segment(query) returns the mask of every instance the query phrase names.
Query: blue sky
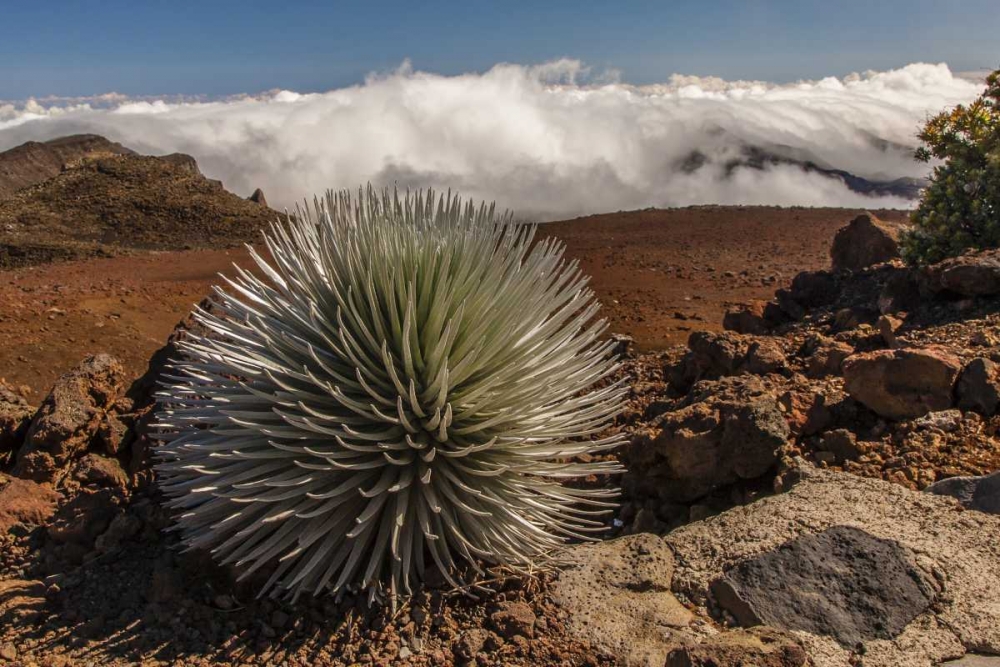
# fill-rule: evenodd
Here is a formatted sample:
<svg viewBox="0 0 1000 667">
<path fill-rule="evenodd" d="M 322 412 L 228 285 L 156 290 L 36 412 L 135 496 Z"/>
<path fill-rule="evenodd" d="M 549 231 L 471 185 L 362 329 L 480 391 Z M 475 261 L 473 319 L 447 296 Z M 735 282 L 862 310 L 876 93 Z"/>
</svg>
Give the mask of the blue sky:
<svg viewBox="0 0 1000 667">
<path fill-rule="evenodd" d="M 642 83 L 662 81 L 672 73 L 785 81 L 896 67 L 914 61 L 946 62 L 956 71 L 1000 67 L 1000 3 L 996 0 L 839 0 L 621 2 L 577 0 L 573 2 L 324 2 L 136 1 L 53 2 L 0 0 L 0 99 L 13 100 L 50 95 L 73 96 L 115 91 L 127 94 L 227 94 L 283 88 L 301 91 L 325 90 L 358 82 L 369 72 L 392 70 L 408 57 L 415 68 L 445 74 L 482 71 L 499 62 L 534 64 L 561 57 L 577 58 L 596 69 L 617 68 L 627 82 Z"/>
</svg>

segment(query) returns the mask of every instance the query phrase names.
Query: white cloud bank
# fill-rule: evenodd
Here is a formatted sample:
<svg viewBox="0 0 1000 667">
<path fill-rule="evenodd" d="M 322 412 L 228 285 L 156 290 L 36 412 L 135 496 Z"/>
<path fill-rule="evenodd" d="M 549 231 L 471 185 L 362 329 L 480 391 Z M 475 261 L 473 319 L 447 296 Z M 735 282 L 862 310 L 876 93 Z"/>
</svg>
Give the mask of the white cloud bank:
<svg viewBox="0 0 1000 667">
<path fill-rule="evenodd" d="M 561 60 L 533 67 L 498 65 L 485 73 L 449 76 L 413 71 L 407 63 L 394 73 L 370 76 L 363 84 L 313 95 L 284 91 L 212 101 L 171 98 L 132 99 L 114 93 L 91 98 L 0 104 L 0 151 L 25 142 L 81 132 L 99 133 L 144 153 L 185 152 L 195 156 L 207 176 L 221 179 L 229 189 L 244 195 L 261 186 L 273 206 L 286 206 L 327 188 L 355 187 L 361 183 L 448 188 L 544 219 L 613 210 L 703 203 L 858 206 L 908 206 L 909 201 L 897 196 L 868 197 L 849 190 L 839 179 L 782 162 L 757 169 L 739 165 L 748 148 L 877 181 L 926 176 L 927 167 L 911 160 L 917 131 L 931 113 L 975 98 L 983 84 L 953 74 L 946 65 L 912 64 L 900 69 L 782 85 L 673 75 L 667 83 L 639 87 L 618 82 L 613 73 L 594 76 L 576 60 Z"/>
</svg>

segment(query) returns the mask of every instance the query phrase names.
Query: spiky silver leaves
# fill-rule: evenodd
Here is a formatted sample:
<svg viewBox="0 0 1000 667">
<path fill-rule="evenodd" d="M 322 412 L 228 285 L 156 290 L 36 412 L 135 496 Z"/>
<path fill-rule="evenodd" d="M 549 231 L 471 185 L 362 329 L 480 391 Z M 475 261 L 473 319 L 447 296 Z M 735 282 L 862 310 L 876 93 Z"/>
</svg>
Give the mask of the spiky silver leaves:
<svg viewBox="0 0 1000 667">
<path fill-rule="evenodd" d="M 265 280 L 239 269 L 228 290 L 216 288 L 215 308 L 195 315 L 213 334 L 186 339 L 160 395 L 159 424 L 164 436 L 156 469 L 187 546 L 210 549 L 219 562 L 242 565 L 245 575 L 267 564 L 278 564 L 265 589 L 295 595 L 354 586 L 393 597 L 410 592 L 432 562 L 457 587 L 461 571 L 478 573 L 478 561 L 527 569 L 566 540 L 600 530 L 614 492 L 562 486 L 562 479 L 619 471 L 613 462 L 582 462 L 576 457 L 617 446 L 618 438 L 593 439 L 619 410 L 625 389 L 605 380 L 616 368 L 607 344 L 598 341 L 605 324 L 592 321 L 598 306 L 575 262 L 564 262 L 562 245 L 550 239 L 534 242 L 535 228 L 453 198 L 421 193 L 403 198 L 367 189 L 353 203 L 348 193 L 328 193 L 312 212 L 301 210 L 265 238 L 273 263 L 253 254 Z"/>
</svg>

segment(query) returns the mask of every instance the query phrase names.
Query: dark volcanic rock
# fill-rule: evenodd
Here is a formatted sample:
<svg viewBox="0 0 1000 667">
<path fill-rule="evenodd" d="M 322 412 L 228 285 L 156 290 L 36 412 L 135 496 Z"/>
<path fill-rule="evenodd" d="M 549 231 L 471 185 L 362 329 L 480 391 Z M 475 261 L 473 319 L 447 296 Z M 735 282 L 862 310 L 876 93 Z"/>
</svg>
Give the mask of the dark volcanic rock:
<svg viewBox="0 0 1000 667">
<path fill-rule="evenodd" d="M 899 257 L 898 230 L 867 213 L 857 217 L 836 234 L 831 249 L 832 268 L 836 271 L 846 270 L 858 271 Z"/>
<path fill-rule="evenodd" d="M 83 454 L 96 434 L 106 413 L 124 391 L 125 373 L 120 363 L 108 354 L 99 354 L 87 358 L 76 369 L 60 377 L 40 408 L 25 437 L 25 441 L 18 453 L 14 471 L 15 475 L 40 481 L 54 481 L 62 476 L 67 465 L 75 458 Z"/>
<path fill-rule="evenodd" d="M 787 360 L 781 347 L 774 339 L 762 338 L 750 344 L 742 363 L 741 369 L 749 373 L 760 375 L 765 375 L 773 373 L 782 374 L 788 370 Z"/>
<path fill-rule="evenodd" d="M 929 607 L 940 590 L 934 578 L 916 565 L 913 553 L 896 542 L 878 538 L 852 526 L 834 526 L 822 532 L 793 539 L 777 549 L 741 563 L 713 584 L 712 591 L 717 601 L 744 626 L 765 624 L 788 630 L 801 630 L 834 638 L 846 648 L 866 640 L 894 638 L 920 613 Z"/>
<path fill-rule="evenodd" d="M 118 460 L 89 452 L 76 462 L 70 471 L 72 478 L 84 485 L 90 485 L 98 487 L 107 487 L 126 492 L 129 479 Z"/>
<path fill-rule="evenodd" d="M 956 387 L 957 401 L 957 406 L 964 410 L 973 410 L 987 416 L 994 416 L 1000 403 L 1000 366 L 987 358 L 977 358 L 968 363 L 961 373 Z"/>
<path fill-rule="evenodd" d="M 1000 471 L 990 475 L 971 477 L 955 477 L 942 480 L 927 487 L 925 492 L 955 497 L 965 508 L 993 514 L 1000 514 Z"/>
<path fill-rule="evenodd" d="M 257 188 L 251 195 L 248 200 L 259 204 L 264 207 L 268 206 L 266 198 L 261 188 Z"/>
<path fill-rule="evenodd" d="M 902 268 L 888 275 L 883 283 L 877 299 L 877 306 L 880 313 L 887 314 L 910 310 L 919 305 L 921 298 L 920 282 L 916 271 Z"/>
<path fill-rule="evenodd" d="M 927 413 L 947 409 L 952 406 L 954 384 L 961 368 L 961 361 L 949 351 L 938 346 L 918 349 L 881 350 L 853 355 L 844 362 L 843 367 L 846 388 L 851 396 L 881 416 L 896 420 L 920 417 Z"/>
<path fill-rule="evenodd" d="M 689 351 L 683 361 L 683 375 L 685 382 L 690 383 L 703 379 L 717 379 L 721 377 L 736 374 L 746 354 L 749 344 L 748 339 L 741 335 L 729 332 L 718 333 L 703 331 L 698 331 L 691 334 L 688 341 Z"/>
<path fill-rule="evenodd" d="M 859 448 L 855 434 L 846 429 L 837 429 L 823 434 L 819 444 L 820 450 L 830 452 L 838 463 L 842 463 L 847 460 L 854 460 L 860 455 L 861 451 Z"/>
<path fill-rule="evenodd" d="M 814 309 L 831 305 L 837 300 L 840 294 L 840 287 L 836 276 L 826 271 L 816 271 L 812 272 L 801 272 L 793 278 L 789 291 L 789 296 L 797 303 L 806 309 Z"/>
</svg>

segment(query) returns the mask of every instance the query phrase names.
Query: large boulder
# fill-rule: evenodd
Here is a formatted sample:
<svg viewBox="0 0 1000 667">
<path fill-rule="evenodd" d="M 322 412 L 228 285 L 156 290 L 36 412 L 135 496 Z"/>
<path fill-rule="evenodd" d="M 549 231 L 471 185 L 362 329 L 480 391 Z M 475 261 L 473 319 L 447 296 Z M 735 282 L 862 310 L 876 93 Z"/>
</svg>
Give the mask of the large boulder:
<svg viewBox="0 0 1000 667">
<path fill-rule="evenodd" d="M 993 416 L 1000 405 L 1000 366 L 987 358 L 977 358 L 968 363 L 961 373 L 956 387 L 957 401 L 958 407 L 964 410 L 973 410 L 987 416 Z"/>
<path fill-rule="evenodd" d="M 41 481 L 54 482 L 61 478 L 72 461 L 85 453 L 97 433 L 107 413 L 124 392 L 126 376 L 122 365 L 108 354 L 99 354 L 87 358 L 75 369 L 59 378 L 43 403 L 28 430 L 24 442 L 17 455 L 17 460 L 13 473 L 17 476 Z"/>
<path fill-rule="evenodd" d="M 674 562 L 672 553 L 660 536 L 639 534 L 610 541 L 573 547 L 567 554 L 567 564 L 552 588 L 553 599 L 569 612 L 568 630 L 618 658 L 622 664 L 662 667 L 670 648 L 693 640 L 696 636 L 690 627 L 695 616 L 679 602 L 670 591 Z"/>
<path fill-rule="evenodd" d="M 640 495 L 656 495 L 661 501 L 681 503 L 691 502 L 719 488 L 743 479 L 756 479 L 768 472 L 777 462 L 779 449 L 786 443 L 791 431 L 776 397 L 754 376 L 743 376 L 716 382 L 703 382 L 695 386 L 686 404 L 679 409 L 662 415 L 655 425 L 652 438 L 637 438 L 630 447 L 630 470 L 625 483 Z"/>
<path fill-rule="evenodd" d="M 899 229 L 878 219 L 874 215 L 867 213 L 858 216 L 836 233 L 831 249 L 832 268 L 836 271 L 858 271 L 899 257 Z"/>
<path fill-rule="evenodd" d="M 675 554 L 672 590 L 681 599 L 705 609 L 725 608 L 717 583 L 729 579 L 771 626 L 795 633 L 816 667 L 928 665 L 963 656 L 966 651 L 1000 654 L 1000 564 L 1000 516 L 961 510 L 953 499 L 912 491 L 888 482 L 812 468 L 800 462 L 798 481 L 790 490 L 674 530 L 664 538 Z"/>
<path fill-rule="evenodd" d="M 740 562 L 712 584 L 712 593 L 719 605 L 746 627 L 767 624 L 786 629 L 831 637 L 847 649 L 869 639 L 892 639 L 901 633 L 906 626 L 929 607 L 942 590 L 932 573 L 920 569 L 915 554 L 895 541 L 876 537 L 856 527 L 840 525 L 816 533 L 795 537 L 774 550 Z"/>
<path fill-rule="evenodd" d="M 969 297 L 999 295 L 1000 291 L 1000 249 L 992 249 L 967 254 L 945 260 L 928 268 L 926 272 L 929 285 L 934 289 Z"/>
<path fill-rule="evenodd" d="M 962 365 L 960 360 L 947 349 L 935 345 L 924 348 L 913 348 L 875 351 L 852 355 L 843 364 L 844 386 L 851 396 L 881 416 L 889 419 L 900 420 L 919 417 L 931 412 L 948 409 L 952 406 L 954 386 Z"/>
</svg>

